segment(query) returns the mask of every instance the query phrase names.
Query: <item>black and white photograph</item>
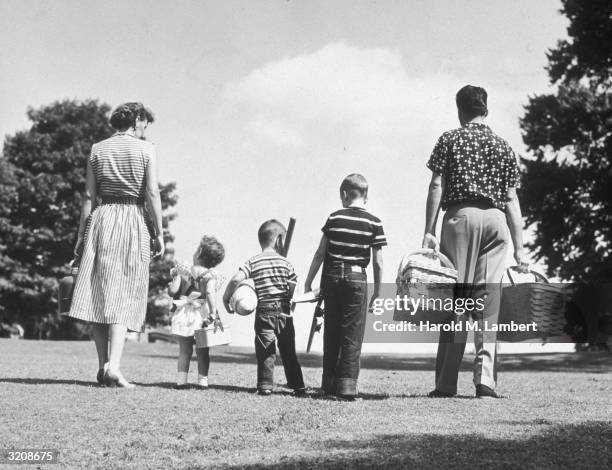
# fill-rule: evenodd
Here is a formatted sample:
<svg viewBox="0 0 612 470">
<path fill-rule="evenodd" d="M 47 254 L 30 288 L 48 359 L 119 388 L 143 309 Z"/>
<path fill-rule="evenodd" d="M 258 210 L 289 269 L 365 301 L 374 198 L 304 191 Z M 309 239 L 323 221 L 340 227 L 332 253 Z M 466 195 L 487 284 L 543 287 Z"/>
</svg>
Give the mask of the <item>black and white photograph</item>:
<svg viewBox="0 0 612 470">
<path fill-rule="evenodd" d="M 102 0 L 0 0 L 0 454 L 0 468 L 140 469 L 612 469 L 612 0 Z"/>
</svg>

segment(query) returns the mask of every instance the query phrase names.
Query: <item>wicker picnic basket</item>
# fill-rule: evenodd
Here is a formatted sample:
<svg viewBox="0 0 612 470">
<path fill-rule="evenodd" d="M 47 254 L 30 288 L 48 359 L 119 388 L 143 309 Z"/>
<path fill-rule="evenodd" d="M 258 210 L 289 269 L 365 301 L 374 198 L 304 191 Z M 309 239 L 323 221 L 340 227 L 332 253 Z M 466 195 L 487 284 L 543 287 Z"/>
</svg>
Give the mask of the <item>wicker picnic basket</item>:
<svg viewBox="0 0 612 470">
<path fill-rule="evenodd" d="M 502 279 L 502 290 L 501 303 L 498 324 L 503 325 L 513 321 L 518 324 L 528 324 L 535 322 L 537 326 L 537 331 L 520 332 L 502 331 L 498 332 L 498 340 L 514 342 L 540 338 L 545 339 L 558 336 L 565 336 L 564 329 L 566 322 L 566 315 L 568 295 L 562 286 L 550 284 L 545 276 L 535 271 L 529 271 L 535 277 L 533 282 L 516 283 L 511 272 L 514 268 L 510 268 L 505 272 L 510 284 L 504 284 Z"/>
<path fill-rule="evenodd" d="M 457 279 L 457 271 L 450 260 L 440 252 L 424 248 L 412 252 L 404 256 L 400 264 L 396 280 L 397 290 L 397 297 L 402 298 L 407 297 L 415 299 L 421 298 L 425 299 L 440 300 L 453 299 L 455 286 Z M 447 322 L 453 319 L 453 313 L 448 311 L 431 309 L 424 310 L 420 309 L 415 312 L 410 312 L 396 308 L 393 317 L 394 321 L 428 321 L 436 323 Z"/>
</svg>

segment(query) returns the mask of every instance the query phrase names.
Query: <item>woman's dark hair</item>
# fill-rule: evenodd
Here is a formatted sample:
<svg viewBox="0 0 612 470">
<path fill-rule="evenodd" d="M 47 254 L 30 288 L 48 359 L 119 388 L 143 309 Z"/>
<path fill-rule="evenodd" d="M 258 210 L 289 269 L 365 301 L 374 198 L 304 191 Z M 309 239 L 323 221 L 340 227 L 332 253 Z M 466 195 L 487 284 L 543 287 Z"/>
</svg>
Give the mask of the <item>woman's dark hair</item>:
<svg viewBox="0 0 612 470">
<path fill-rule="evenodd" d="M 459 110 L 461 112 L 465 115 L 467 119 L 471 119 L 477 116 L 485 116 L 488 114 L 487 101 L 487 91 L 483 88 L 470 85 L 466 85 L 457 92 L 456 99 L 456 103 Z"/>
<path fill-rule="evenodd" d="M 223 261 L 225 254 L 224 246 L 213 236 L 205 236 L 201 239 L 196 256 L 197 261 L 203 266 L 207 268 L 215 267 Z"/>
<path fill-rule="evenodd" d="M 137 120 L 146 120 L 151 124 L 154 120 L 154 115 L 149 109 L 145 108 L 143 104 L 138 102 L 130 102 L 119 105 L 112 113 L 110 119 L 110 123 L 113 128 L 119 131 L 123 131 L 133 126 Z"/>
</svg>

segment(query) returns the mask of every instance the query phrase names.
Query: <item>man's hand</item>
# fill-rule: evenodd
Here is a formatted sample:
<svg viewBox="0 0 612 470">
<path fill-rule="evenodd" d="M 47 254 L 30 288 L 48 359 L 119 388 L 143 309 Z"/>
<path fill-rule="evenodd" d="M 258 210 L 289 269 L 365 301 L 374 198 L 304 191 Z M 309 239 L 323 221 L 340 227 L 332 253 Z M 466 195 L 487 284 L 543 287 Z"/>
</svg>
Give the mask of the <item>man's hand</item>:
<svg viewBox="0 0 612 470">
<path fill-rule="evenodd" d="M 434 235 L 430 233 L 426 233 L 423 239 L 422 246 L 424 248 L 432 249 L 436 252 L 440 251 L 439 250 L 439 243 L 437 239 Z"/>
<path fill-rule="evenodd" d="M 525 253 L 523 247 L 514 250 L 514 259 L 517 264 L 516 271 L 523 273 L 529 272 L 529 262 L 527 261 Z"/>
</svg>

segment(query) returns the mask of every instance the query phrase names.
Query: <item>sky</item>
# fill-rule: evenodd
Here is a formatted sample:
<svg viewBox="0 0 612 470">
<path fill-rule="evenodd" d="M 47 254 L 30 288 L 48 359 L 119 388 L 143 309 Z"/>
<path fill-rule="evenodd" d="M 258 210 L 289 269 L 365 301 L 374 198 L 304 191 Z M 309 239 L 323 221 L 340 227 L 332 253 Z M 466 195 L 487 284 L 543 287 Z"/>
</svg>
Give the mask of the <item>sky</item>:
<svg viewBox="0 0 612 470">
<path fill-rule="evenodd" d="M 227 257 L 219 268 L 228 278 L 244 260 L 258 252 L 256 230 L 263 221 L 274 217 L 286 223 L 291 215 L 298 220 L 289 257 L 303 281 L 328 214 L 339 207 L 338 187 L 344 176 L 355 171 L 366 176 L 370 185 L 368 208 L 382 219 L 390 245 L 384 252 L 386 282 L 394 282 L 398 264 L 403 254 L 421 246 L 429 171 L 424 166 L 439 134 L 458 125 L 453 96 L 466 83 L 485 87 L 489 94 L 489 125 L 519 153 L 525 153 L 518 123 L 529 95 L 549 91 L 545 52 L 566 35 L 567 22 L 557 0 L 477 0 L 297 1 L 293 0 L 207 1 L 61 1 L 3 0 L 0 4 L 0 38 L 4 47 L 0 59 L 0 134 L 4 136 L 28 127 L 25 110 L 63 99 L 97 99 L 115 106 L 126 101 L 142 101 L 157 116 L 146 137 L 156 145 L 162 182 L 177 182 L 177 219 L 171 224 L 177 259 L 190 260 L 202 234 L 214 234 L 226 245 Z M 238 341 L 251 345 L 250 319 L 233 319 Z M 306 309 L 296 323 L 299 344 L 304 341 L 310 314 Z"/>
</svg>

